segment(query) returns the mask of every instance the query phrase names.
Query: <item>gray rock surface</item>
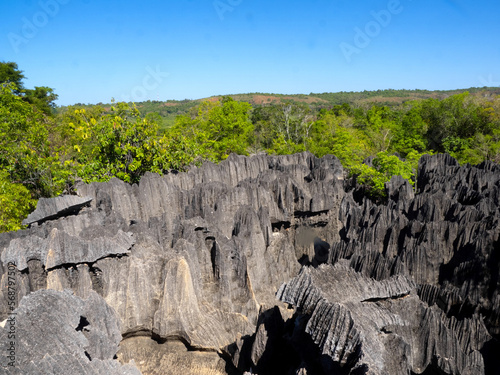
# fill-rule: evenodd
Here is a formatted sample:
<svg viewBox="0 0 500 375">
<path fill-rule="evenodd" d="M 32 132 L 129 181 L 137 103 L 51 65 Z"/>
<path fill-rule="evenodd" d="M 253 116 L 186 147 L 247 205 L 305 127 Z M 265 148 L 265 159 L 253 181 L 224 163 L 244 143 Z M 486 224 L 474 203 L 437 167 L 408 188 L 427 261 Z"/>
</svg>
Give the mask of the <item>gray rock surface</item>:
<svg viewBox="0 0 500 375">
<path fill-rule="evenodd" d="M 22 223 L 24 225 L 30 225 L 36 223 L 40 223 L 47 220 L 52 220 L 59 217 L 65 216 L 72 213 L 77 213 L 82 208 L 91 202 L 91 198 L 68 195 L 65 195 L 54 198 L 40 198 L 37 204 L 36 210 L 29 215 Z"/>
<path fill-rule="evenodd" d="M 499 373 L 500 291 L 500 166 L 490 163 L 462 167 L 448 155 L 425 156 L 420 161 L 416 193 L 407 181 L 396 177 L 386 184 L 388 202 L 378 205 L 364 198 L 346 176 L 338 160 L 330 155 L 319 159 L 308 153 L 283 156 L 258 155 L 247 157 L 233 155 L 218 165 L 208 163 L 184 173 L 146 174 L 136 186 L 117 180 L 78 186 L 80 205 L 67 198 L 45 201 L 29 229 L 0 235 L 0 321 L 8 317 L 9 276 L 16 284 L 11 292 L 15 305 L 47 289 L 55 291 L 72 290 L 75 305 L 99 295 L 120 322 L 121 347 L 117 356 L 125 365 L 132 358 L 143 374 L 169 373 L 288 374 L 358 373 L 493 374 Z M 56 351 L 25 366 L 55 368 L 63 358 Z M 98 372 L 95 361 L 86 362 L 77 355 L 67 359 L 76 370 Z M 107 357 L 119 347 L 102 342 L 91 356 Z M 115 361 L 108 362 L 120 373 L 128 372 Z M 34 317 L 52 311 L 33 309 Z"/>
<path fill-rule="evenodd" d="M 406 277 L 396 276 L 380 281 L 362 275 L 351 268 L 347 259 L 332 265 L 322 265 L 317 269 L 305 267 L 298 276 L 282 286 L 277 295 L 281 300 L 297 307 L 300 313 L 309 316 L 305 330 L 319 347 L 322 354 L 332 361 L 324 361 L 324 371 L 328 373 L 339 368 L 345 372 L 373 374 L 393 374 L 422 373 L 425 369 L 434 367 L 444 373 L 463 374 L 484 374 L 484 364 L 480 351 L 486 342 L 491 339 L 481 318 L 477 316 L 460 321 L 445 316 L 438 308 L 430 307 L 420 300 L 414 288 L 414 283 Z"/>
<path fill-rule="evenodd" d="M 68 290 L 62 292 L 51 290 L 45 290 L 32 293 L 24 298 L 17 309 L 13 311 L 5 325 L 0 330 L 0 343 L 10 343 L 9 357 L 3 355 L 0 369 L 10 374 L 66 374 L 139 375 L 140 371 L 133 364 L 121 365 L 114 357 L 117 352 L 121 337 L 118 318 L 113 310 L 94 292 L 90 292 L 87 299 L 81 299 Z"/>
<path fill-rule="evenodd" d="M 7 248 L 2 254 L 2 262 L 5 264 L 12 263 L 16 264 L 18 269 L 22 271 L 28 268 L 28 261 L 35 259 L 41 262 L 46 271 L 65 265 L 76 265 L 86 263 L 93 263 L 102 258 L 124 255 L 129 253 L 134 241 L 131 233 L 125 233 L 119 229 L 113 237 L 99 236 L 88 236 L 91 238 L 84 238 L 73 236 L 56 228 L 53 228 L 47 238 L 41 238 L 37 236 L 31 236 L 12 240 Z"/>
<path fill-rule="evenodd" d="M 222 375 L 228 374 L 235 375 L 240 373 L 228 369 L 226 362 L 217 352 L 209 351 L 199 351 L 187 348 L 185 344 L 178 340 L 172 340 L 163 342 L 159 342 L 147 337 L 141 336 L 125 338 L 120 345 L 120 349 L 118 353 L 118 359 L 123 363 L 127 363 L 132 360 L 140 366 L 144 374 L 165 375 L 193 374 Z"/>
</svg>

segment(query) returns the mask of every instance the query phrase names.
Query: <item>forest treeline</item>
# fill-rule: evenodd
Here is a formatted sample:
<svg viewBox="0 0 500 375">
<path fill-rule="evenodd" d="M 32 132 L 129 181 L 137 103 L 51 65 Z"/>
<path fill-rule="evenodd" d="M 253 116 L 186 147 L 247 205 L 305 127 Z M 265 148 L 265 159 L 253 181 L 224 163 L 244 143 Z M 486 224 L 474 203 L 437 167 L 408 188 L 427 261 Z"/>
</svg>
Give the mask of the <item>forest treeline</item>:
<svg viewBox="0 0 500 375">
<path fill-rule="evenodd" d="M 20 229 L 22 220 L 33 210 L 39 198 L 73 193 L 76 182 L 106 181 L 114 177 L 130 183 L 137 183 L 145 172 L 167 173 L 172 170 L 184 170 L 187 166 L 205 161 L 219 162 L 232 153 L 247 155 L 262 152 L 273 154 L 289 154 L 308 150 L 319 157 L 331 153 L 339 158 L 348 173 L 372 200 L 383 202 L 385 197 L 384 183 L 394 175 L 400 175 L 414 183 L 418 160 L 422 154 L 447 152 L 462 163 L 476 164 L 486 160 L 500 162 L 500 95 L 472 95 L 466 92 L 439 99 L 434 98 L 409 100 L 396 106 L 339 104 L 319 109 L 307 103 L 286 100 L 257 106 L 228 97 L 200 102 L 177 117 L 172 125 L 163 128 L 160 114 L 152 112 L 143 116 L 134 104 L 114 103 L 108 105 L 55 107 L 57 96 L 51 88 L 37 87 L 32 91 L 23 86 L 24 77 L 15 63 L 0 63 L 0 232 Z"/>
<path fill-rule="evenodd" d="M 284 95 L 285 94 L 254 93 L 230 95 L 234 100 L 248 102 L 255 108 L 260 106 L 277 105 L 285 103 L 298 104 L 307 104 L 314 113 L 324 109 L 330 109 L 335 105 L 350 104 L 351 106 L 367 108 L 375 104 L 381 106 L 396 107 L 408 101 L 422 99 L 444 99 L 450 96 L 467 92 L 475 96 L 492 95 L 500 95 L 500 87 L 490 87 L 474 88 L 467 89 L 445 90 L 419 90 L 389 89 L 372 91 L 352 92 L 320 93 Z M 203 101 L 220 101 L 223 97 L 215 96 L 210 98 L 191 100 L 187 99 L 162 101 L 156 100 L 149 100 L 135 103 L 137 107 L 143 115 L 155 112 L 160 131 L 173 125 L 177 116 L 186 114 L 194 107 L 198 105 Z M 95 105 L 78 103 L 74 106 L 85 108 L 90 108 Z M 111 104 L 97 103 L 107 111 L 111 109 Z M 66 111 L 66 106 L 57 107 L 57 112 Z"/>
</svg>

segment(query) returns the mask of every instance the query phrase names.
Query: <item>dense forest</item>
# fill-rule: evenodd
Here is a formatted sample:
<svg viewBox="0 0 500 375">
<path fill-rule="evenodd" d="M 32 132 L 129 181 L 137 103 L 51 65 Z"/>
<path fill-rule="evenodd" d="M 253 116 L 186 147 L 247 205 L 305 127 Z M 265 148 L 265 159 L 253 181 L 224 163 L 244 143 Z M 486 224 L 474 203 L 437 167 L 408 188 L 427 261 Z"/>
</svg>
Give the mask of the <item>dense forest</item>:
<svg viewBox="0 0 500 375">
<path fill-rule="evenodd" d="M 450 96 L 467 92 L 476 96 L 483 96 L 500 95 L 500 87 L 485 87 L 464 89 L 431 91 L 427 90 L 392 90 L 394 89 L 357 92 L 317 93 L 288 95 L 264 93 L 255 93 L 228 95 L 235 100 L 247 102 L 254 108 L 259 106 L 278 105 L 283 103 L 298 104 L 307 104 L 312 111 L 316 112 L 322 109 L 330 109 L 335 105 L 341 105 L 345 103 L 355 107 L 369 107 L 375 104 L 381 106 L 396 107 L 408 101 L 423 99 L 444 99 Z M 142 115 L 154 113 L 160 129 L 162 130 L 175 124 L 176 117 L 187 113 L 203 101 L 220 101 L 224 96 L 215 96 L 209 98 L 192 100 L 186 99 L 180 101 L 176 100 L 158 101 L 151 100 L 135 103 Z M 78 103 L 74 106 L 85 108 L 92 108 L 93 104 Z M 107 111 L 111 108 L 111 104 L 97 103 Z M 56 108 L 57 113 L 66 110 L 66 106 Z"/>
<path fill-rule="evenodd" d="M 255 153 L 286 154 L 309 151 L 319 157 L 331 153 L 339 158 L 353 182 L 376 202 L 383 203 L 385 198 L 384 183 L 394 175 L 400 175 L 414 183 L 418 160 L 420 155 L 447 152 L 461 163 L 477 164 L 487 160 L 500 163 L 500 88 L 489 88 L 434 92 L 422 90 L 388 90 L 357 93 L 294 95 L 251 94 L 217 97 L 199 101 L 177 101 L 64 106 L 56 107 L 57 94 L 49 87 L 24 88 L 24 76 L 16 63 L 0 63 L 0 232 L 20 229 L 22 220 L 33 210 L 39 198 L 73 193 L 76 182 L 107 181 L 114 177 L 135 184 L 148 171 L 162 174 L 186 169 L 191 164 L 198 165 L 205 161 L 219 162 L 232 153 L 249 155 Z"/>
</svg>

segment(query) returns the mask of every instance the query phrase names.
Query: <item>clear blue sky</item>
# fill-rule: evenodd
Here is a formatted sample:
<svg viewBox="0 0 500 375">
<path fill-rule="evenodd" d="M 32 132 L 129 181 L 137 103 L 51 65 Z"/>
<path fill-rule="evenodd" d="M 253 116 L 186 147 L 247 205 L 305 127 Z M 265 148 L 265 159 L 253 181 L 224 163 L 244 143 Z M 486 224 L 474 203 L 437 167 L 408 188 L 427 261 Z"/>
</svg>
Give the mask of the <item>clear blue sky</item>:
<svg viewBox="0 0 500 375">
<path fill-rule="evenodd" d="M 27 77 L 25 87 L 46 86 L 54 88 L 59 97 L 58 104 L 110 102 L 112 96 L 117 100 L 195 99 L 216 95 L 252 92 L 285 93 L 356 91 L 383 89 L 449 89 L 500 85 L 500 1 L 430 0 L 377 0 L 363 1 L 341 0 L 278 1 L 264 0 L 184 0 L 180 1 L 80 0 L 0 0 L 0 61 L 15 61 Z"/>
</svg>

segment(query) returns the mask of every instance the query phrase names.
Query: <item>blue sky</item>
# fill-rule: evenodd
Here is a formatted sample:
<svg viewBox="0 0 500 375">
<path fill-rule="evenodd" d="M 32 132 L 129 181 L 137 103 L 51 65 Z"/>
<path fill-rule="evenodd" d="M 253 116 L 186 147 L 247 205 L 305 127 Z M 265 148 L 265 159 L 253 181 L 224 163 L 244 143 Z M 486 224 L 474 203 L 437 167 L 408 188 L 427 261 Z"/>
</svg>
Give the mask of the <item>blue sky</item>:
<svg viewBox="0 0 500 375">
<path fill-rule="evenodd" d="M 276 1 L 250 0 L 115 1 L 93 0 L 1 0 L 0 5 L 0 61 L 15 61 L 26 76 L 25 87 L 46 86 L 54 88 L 59 97 L 58 104 L 110 102 L 111 98 L 118 100 L 196 99 L 216 95 L 255 92 L 292 94 L 296 93 L 354 91 L 385 89 L 448 89 L 489 86 L 500 86 L 500 2 L 496 0 L 485 1 L 443 0 L 380 0 L 359 1 L 345 0 Z"/>
</svg>

